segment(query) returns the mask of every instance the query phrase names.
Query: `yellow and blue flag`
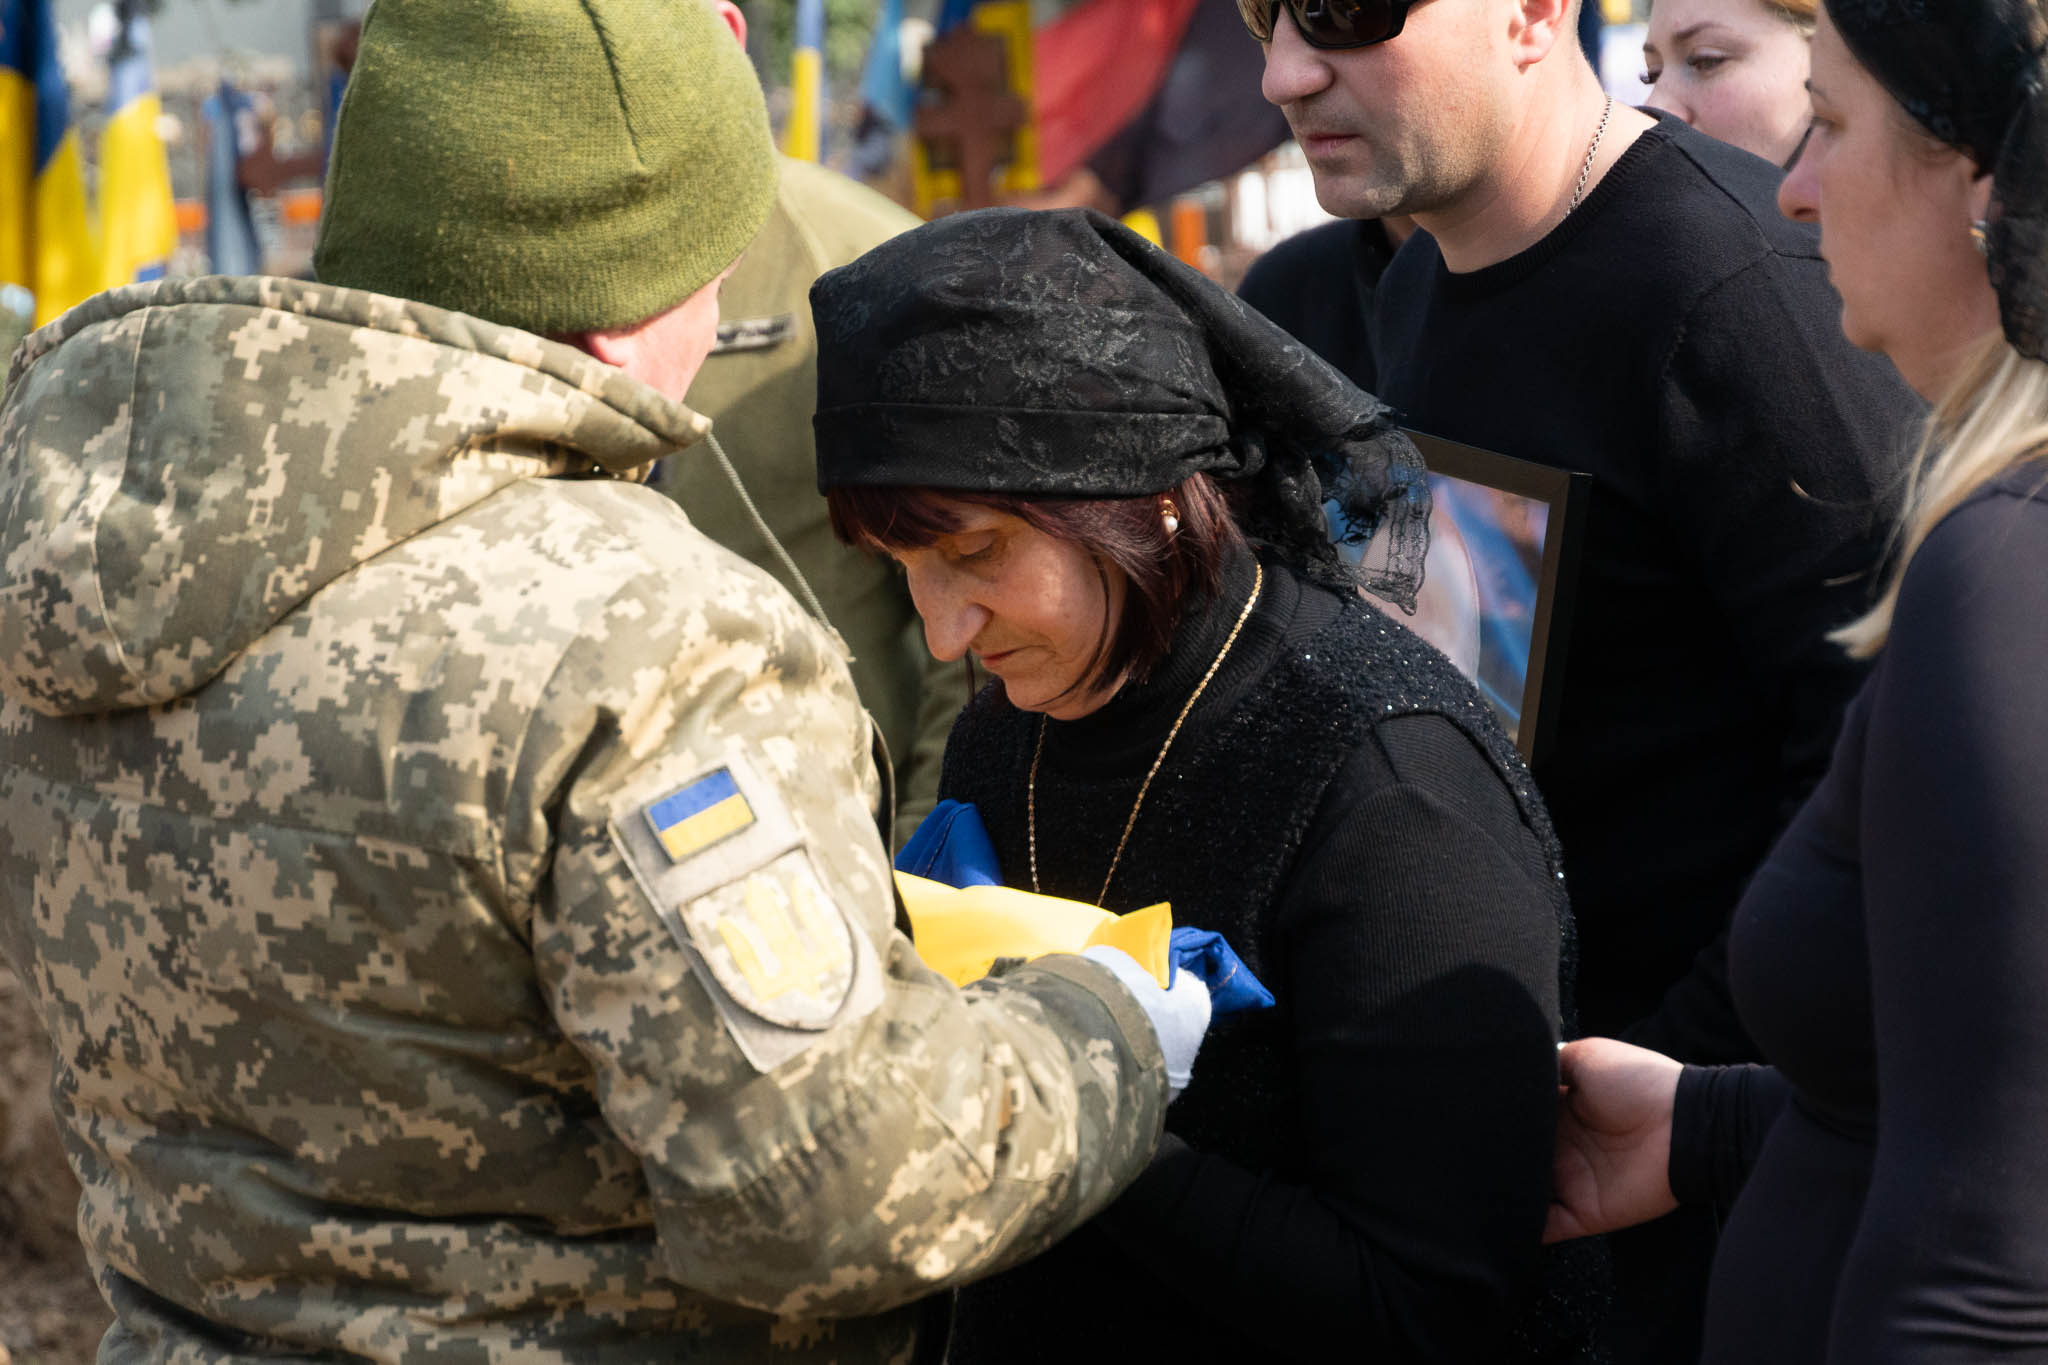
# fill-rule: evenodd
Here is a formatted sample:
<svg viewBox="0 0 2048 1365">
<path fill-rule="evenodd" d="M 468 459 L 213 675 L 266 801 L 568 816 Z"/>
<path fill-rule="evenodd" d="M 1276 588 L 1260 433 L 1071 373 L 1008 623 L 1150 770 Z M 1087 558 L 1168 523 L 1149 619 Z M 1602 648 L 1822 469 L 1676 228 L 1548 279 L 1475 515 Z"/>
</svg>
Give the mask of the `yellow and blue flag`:
<svg viewBox="0 0 2048 1365">
<path fill-rule="evenodd" d="M 814 162 L 821 160 L 824 101 L 823 58 L 824 0 L 797 0 L 791 91 L 792 101 L 784 134 L 783 153 L 793 159 Z"/>
<path fill-rule="evenodd" d="M 0 0 L 0 283 L 14 283 L 34 294 L 36 325 L 49 321 L 99 289 L 99 258 L 88 208 L 79 139 L 70 119 L 68 90 L 57 56 L 56 31 L 50 0 Z"/>
<path fill-rule="evenodd" d="M 654 834 L 672 860 L 680 861 L 755 823 L 754 814 L 728 768 L 720 768 L 647 806 L 643 812 Z"/>
<path fill-rule="evenodd" d="M 110 61 L 107 120 L 101 136 L 99 197 L 102 255 L 101 288 L 162 277 L 178 241 L 167 153 L 157 129 L 162 107 L 153 82 L 148 21 L 131 2 L 122 6 L 122 24 Z"/>
</svg>

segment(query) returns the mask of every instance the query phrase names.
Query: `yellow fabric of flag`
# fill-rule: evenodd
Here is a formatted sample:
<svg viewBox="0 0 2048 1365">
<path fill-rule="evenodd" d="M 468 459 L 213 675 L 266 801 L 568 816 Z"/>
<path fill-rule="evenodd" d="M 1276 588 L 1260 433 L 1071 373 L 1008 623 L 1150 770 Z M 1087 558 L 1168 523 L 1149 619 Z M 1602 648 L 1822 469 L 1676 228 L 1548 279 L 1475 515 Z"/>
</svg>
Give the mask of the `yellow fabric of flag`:
<svg viewBox="0 0 2048 1365">
<path fill-rule="evenodd" d="M 797 0 L 792 65 L 791 105 L 782 147 L 783 154 L 792 159 L 817 163 L 823 153 L 825 0 Z"/>
<path fill-rule="evenodd" d="M 101 210 L 104 288 L 161 276 L 178 241 L 167 156 L 155 126 L 160 109 L 159 97 L 152 91 L 121 110 L 106 126 L 101 147 Z"/>
<path fill-rule="evenodd" d="M 784 134 L 782 153 L 792 159 L 815 163 L 820 160 L 823 89 L 823 71 L 822 54 L 814 48 L 798 48 L 794 54 L 792 64 L 791 106 Z"/>
<path fill-rule="evenodd" d="M 178 242 L 167 152 L 156 127 L 162 111 L 150 66 L 147 21 L 138 14 L 131 22 L 110 71 L 109 116 L 101 137 L 99 195 L 102 259 L 101 288 L 161 277 Z"/>
<path fill-rule="evenodd" d="M 55 26 L 48 0 L 0 0 L 0 283 L 17 284 L 35 295 L 35 324 L 47 323 L 100 288 L 99 252 L 89 211 L 77 133 L 70 123 L 68 90 L 57 59 Z"/>
<path fill-rule="evenodd" d="M 1080 902 L 988 884 L 957 888 L 899 871 L 893 874 L 912 924 L 915 947 L 924 962 L 959 986 L 986 975 L 997 958 L 1031 958 L 1050 953 L 1075 953 L 1100 943 L 1129 952 L 1165 989 L 1170 981 L 1171 906 L 1162 903 L 1120 916 Z"/>
</svg>

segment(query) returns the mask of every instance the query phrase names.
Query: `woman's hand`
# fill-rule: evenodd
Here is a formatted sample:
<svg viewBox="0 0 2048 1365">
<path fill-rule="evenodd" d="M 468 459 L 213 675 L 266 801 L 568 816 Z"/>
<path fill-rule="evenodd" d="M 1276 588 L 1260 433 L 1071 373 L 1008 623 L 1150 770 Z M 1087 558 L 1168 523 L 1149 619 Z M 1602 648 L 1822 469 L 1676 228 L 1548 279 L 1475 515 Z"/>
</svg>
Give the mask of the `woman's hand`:
<svg viewBox="0 0 2048 1365">
<path fill-rule="evenodd" d="M 1554 1242 L 1610 1231 L 1656 1218 L 1676 1207 L 1668 1176 L 1673 1106 L 1681 1065 L 1662 1054 L 1610 1039 L 1590 1038 L 1564 1045 L 1560 1053 L 1561 1084 L 1553 1174 L 1553 1197 L 1543 1240 Z"/>
</svg>

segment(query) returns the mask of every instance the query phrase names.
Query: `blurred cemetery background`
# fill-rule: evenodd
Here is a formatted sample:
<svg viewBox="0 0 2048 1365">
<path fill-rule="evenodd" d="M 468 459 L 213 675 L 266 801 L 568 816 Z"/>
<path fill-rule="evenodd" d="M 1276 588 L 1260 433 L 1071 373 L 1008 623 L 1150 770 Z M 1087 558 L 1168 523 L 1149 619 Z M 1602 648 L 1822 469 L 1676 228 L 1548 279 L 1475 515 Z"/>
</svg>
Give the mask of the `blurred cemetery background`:
<svg viewBox="0 0 2048 1365">
<path fill-rule="evenodd" d="M 925 216 L 994 203 L 1089 204 L 1115 214 L 1228 285 L 1271 243 L 1326 219 L 1280 114 L 1258 96 L 1259 50 L 1244 36 L 1233 0 L 746 0 L 750 47 L 786 150 L 867 181 Z M 102 287 L 159 273 L 305 273 L 310 265 L 328 137 L 367 0 L 0 0 L 0 344 Z M 1641 0 L 1588 0 L 1588 10 L 1605 21 L 1603 74 L 1623 99 L 1639 94 Z"/>
</svg>

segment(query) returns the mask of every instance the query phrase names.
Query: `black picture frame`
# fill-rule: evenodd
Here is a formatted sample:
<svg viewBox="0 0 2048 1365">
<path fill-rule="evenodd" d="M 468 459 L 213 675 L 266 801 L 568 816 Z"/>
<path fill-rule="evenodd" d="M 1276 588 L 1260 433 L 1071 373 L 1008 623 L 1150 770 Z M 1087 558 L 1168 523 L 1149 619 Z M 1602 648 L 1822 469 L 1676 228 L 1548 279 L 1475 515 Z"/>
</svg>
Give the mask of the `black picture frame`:
<svg viewBox="0 0 2048 1365">
<path fill-rule="evenodd" d="M 1562 690 L 1583 528 L 1591 489 L 1591 477 L 1409 430 L 1429 472 L 1433 494 L 1431 569 L 1437 580 L 1434 590 L 1426 573 L 1420 616 L 1406 619 L 1396 608 L 1389 612 L 1445 650 L 1481 690 L 1526 761 L 1536 765 L 1553 744 Z M 1444 567 L 1453 549 L 1463 550 L 1473 598 L 1457 608 L 1475 648 L 1432 635 L 1432 590 L 1443 597 L 1460 591 L 1458 583 L 1446 581 Z"/>
</svg>

